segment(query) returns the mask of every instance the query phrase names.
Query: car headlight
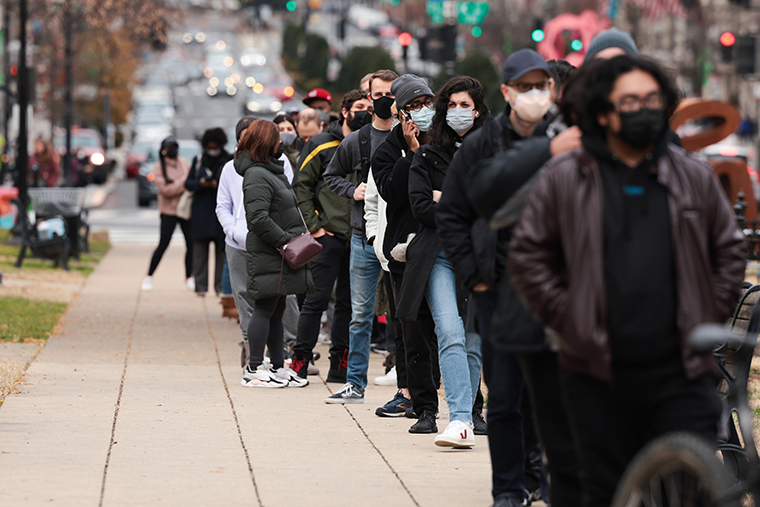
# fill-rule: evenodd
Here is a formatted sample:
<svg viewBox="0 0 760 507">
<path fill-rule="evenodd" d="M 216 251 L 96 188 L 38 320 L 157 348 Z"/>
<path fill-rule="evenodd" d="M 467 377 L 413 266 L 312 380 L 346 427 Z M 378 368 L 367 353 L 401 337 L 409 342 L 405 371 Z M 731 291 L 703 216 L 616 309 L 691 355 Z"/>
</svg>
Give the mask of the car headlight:
<svg viewBox="0 0 760 507">
<path fill-rule="evenodd" d="M 216 87 L 210 86 L 208 87 L 207 87 L 206 91 L 209 96 L 213 96 L 217 95 L 218 92 Z"/>
<path fill-rule="evenodd" d="M 237 92 L 237 88 L 234 86 L 228 86 L 226 90 L 226 93 L 230 96 L 234 96 Z"/>
<path fill-rule="evenodd" d="M 247 109 L 252 112 L 259 112 L 261 108 L 261 104 L 256 101 L 249 101 L 246 105 Z"/>
<path fill-rule="evenodd" d="M 97 166 L 104 164 L 105 160 L 105 156 L 101 153 L 97 152 L 90 156 L 90 162 L 94 165 L 99 165 Z"/>
<path fill-rule="evenodd" d="M 271 112 L 277 112 L 282 108 L 282 104 L 278 101 L 271 102 L 269 108 Z"/>
</svg>

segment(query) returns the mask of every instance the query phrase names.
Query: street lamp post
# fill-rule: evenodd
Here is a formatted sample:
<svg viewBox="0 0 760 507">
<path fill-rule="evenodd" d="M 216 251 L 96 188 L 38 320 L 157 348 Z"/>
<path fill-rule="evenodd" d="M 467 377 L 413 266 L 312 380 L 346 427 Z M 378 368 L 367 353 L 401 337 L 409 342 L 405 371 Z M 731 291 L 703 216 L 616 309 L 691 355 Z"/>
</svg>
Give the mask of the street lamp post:
<svg viewBox="0 0 760 507">
<path fill-rule="evenodd" d="M 65 143 L 66 149 L 63 162 L 64 170 L 64 180 L 68 185 L 72 176 L 71 171 L 71 137 L 73 109 L 72 104 L 72 38 L 71 15 L 71 0 L 65 0 L 63 7 L 63 18 L 65 42 L 64 49 L 64 72 L 65 76 L 64 97 L 64 113 Z"/>
<path fill-rule="evenodd" d="M 27 0 L 19 0 L 19 32 L 20 46 L 18 58 L 18 92 L 19 118 L 19 129 L 16 165 L 18 177 L 17 184 L 19 191 L 19 197 L 22 203 L 23 209 L 19 210 L 22 217 L 26 217 L 26 212 L 29 202 L 28 189 L 28 122 L 27 113 L 29 97 L 29 76 L 26 59 L 27 17 Z"/>
</svg>

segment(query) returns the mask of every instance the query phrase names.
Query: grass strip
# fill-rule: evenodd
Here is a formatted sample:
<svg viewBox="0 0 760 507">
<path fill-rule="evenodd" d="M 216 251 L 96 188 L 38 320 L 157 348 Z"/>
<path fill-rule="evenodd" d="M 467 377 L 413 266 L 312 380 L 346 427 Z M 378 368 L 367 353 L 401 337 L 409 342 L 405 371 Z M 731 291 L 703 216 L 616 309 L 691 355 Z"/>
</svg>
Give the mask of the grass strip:
<svg viewBox="0 0 760 507">
<path fill-rule="evenodd" d="M 0 342 L 21 342 L 33 340 L 47 339 L 52 333 L 61 316 L 67 308 L 67 303 L 37 301 L 16 297 L 1 297 L 0 302 Z"/>
</svg>

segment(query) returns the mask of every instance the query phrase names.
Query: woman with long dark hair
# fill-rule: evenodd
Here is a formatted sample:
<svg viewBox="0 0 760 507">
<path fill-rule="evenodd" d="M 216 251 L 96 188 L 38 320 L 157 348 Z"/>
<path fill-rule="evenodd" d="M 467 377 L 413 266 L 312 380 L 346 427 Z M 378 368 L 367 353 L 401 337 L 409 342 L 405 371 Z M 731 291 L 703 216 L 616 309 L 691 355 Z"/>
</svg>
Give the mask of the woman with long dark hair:
<svg viewBox="0 0 760 507">
<path fill-rule="evenodd" d="M 482 124 L 488 112 L 482 87 L 478 80 L 468 77 L 457 77 L 448 81 L 436 95 L 433 105 L 435 112 L 428 134 L 429 142 L 417 149 L 409 172 L 409 198 L 413 214 L 421 226 L 407 248 L 405 274 L 401 287 L 397 306 L 399 318 L 416 320 L 423 300 L 427 302 L 434 320 L 437 338 L 440 369 L 450 414 L 448 427 L 435 438 L 436 445 L 467 449 L 475 444 L 472 411 L 479 385 L 482 358 L 479 342 L 473 334 L 466 334 L 458 303 L 464 299 L 458 287 L 453 268 L 443 252 L 436 228 L 435 215 L 447 169 L 463 138 Z M 435 414 L 420 414 L 420 419 L 429 418 L 433 424 Z"/>
<path fill-rule="evenodd" d="M 285 175 L 283 162 L 277 159 L 280 137 L 276 124 L 265 120 L 256 120 L 248 127 L 241 137 L 235 156 L 235 169 L 243 178 L 243 201 L 248 230 L 246 241 L 246 262 L 248 273 L 247 294 L 255 300 L 247 334 L 250 350 L 249 364 L 245 367 L 241 384 L 246 387 L 278 388 L 288 386 L 303 387 L 309 384 L 308 379 L 299 377 L 292 369 L 284 367 L 283 346 L 283 316 L 286 306 L 286 295 L 301 294 L 314 289 L 308 265 L 292 270 L 279 253 L 281 247 L 307 230 L 299 210 L 296 196 Z M 262 366 L 265 346 L 269 349 L 271 369 Z"/>
<path fill-rule="evenodd" d="M 194 289 L 192 274 L 192 254 L 189 221 L 177 217 L 177 205 L 185 189 L 185 184 L 189 171 L 189 162 L 178 155 L 178 142 L 171 136 L 162 141 L 159 151 L 159 160 L 153 168 L 154 182 L 158 190 L 158 207 L 161 219 L 159 244 L 153 254 L 147 276 L 142 280 L 141 290 L 151 290 L 153 286 L 153 275 L 162 257 L 169 245 L 175 229 L 179 223 L 186 244 L 185 263 L 185 289 Z"/>
</svg>

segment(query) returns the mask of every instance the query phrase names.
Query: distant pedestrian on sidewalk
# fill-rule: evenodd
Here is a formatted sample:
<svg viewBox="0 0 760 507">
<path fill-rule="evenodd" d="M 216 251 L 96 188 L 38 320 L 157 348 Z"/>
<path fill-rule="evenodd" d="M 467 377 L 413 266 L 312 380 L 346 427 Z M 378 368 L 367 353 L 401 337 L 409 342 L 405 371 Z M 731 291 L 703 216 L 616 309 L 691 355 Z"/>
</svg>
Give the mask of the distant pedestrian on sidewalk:
<svg viewBox="0 0 760 507">
<path fill-rule="evenodd" d="M 248 270 L 247 293 L 255 302 L 248 329 L 250 360 L 244 371 L 242 386 L 253 387 L 276 388 L 289 386 L 302 387 L 308 385 L 308 380 L 300 377 L 292 370 L 284 367 L 283 346 L 283 315 L 286 305 L 286 295 L 301 294 L 313 290 L 313 282 L 307 265 L 295 270 L 284 263 L 278 249 L 294 238 L 307 231 L 298 208 L 296 196 L 285 175 L 283 162 L 277 160 L 280 138 L 277 126 L 269 121 L 257 120 L 243 133 L 235 155 L 235 169 L 243 178 L 243 200 L 248 229 L 246 241 L 246 263 Z M 262 365 L 265 345 L 269 350 L 272 369 L 258 369 Z"/>
<path fill-rule="evenodd" d="M 214 128 L 204 131 L 201 142 L 204 152 L 195 157 L 185 184 L 186 189 L 195 192 L 192 204 L 192 211 L 190 220 L 193 246 L 193 274 L 195 281 L 195 291 L 200 296 L 205 296 L 209 283 L 209 246 L 213 241 L 215 253 L 214 288 L 217 295 L 222 294 L 222 274 L 224 263 L 224 235 L 215 213 L 218 182 L 223 165 L 233 157 L 224 148 L 227 142 L 227 136 L 221 128 Z"/>
<path fill-rule="evenodd" d="M 153 286 L 153 275 L 169 244 L 178 223 L 182 231 L 186 243 L 185 262 L 185 288 L 194 289 L 192 274 L 192 255 L 190 229 L 190 221 L 177 217 L 177 207 L 179 200 L 185 189 L 185 184 L 189 171 L 189 164 L 187 160 L 178 156 L 178 142 L 171 136 L 162 141 L 159 152 L 159 160 L 153 168 L 154 182 L 158 190 L 158 205 L 160 216 L 160 235 L 159 244 L 153 254 L 147 276 L 142 280 L 141 290 L 151 290 Z"/>
</svg>

